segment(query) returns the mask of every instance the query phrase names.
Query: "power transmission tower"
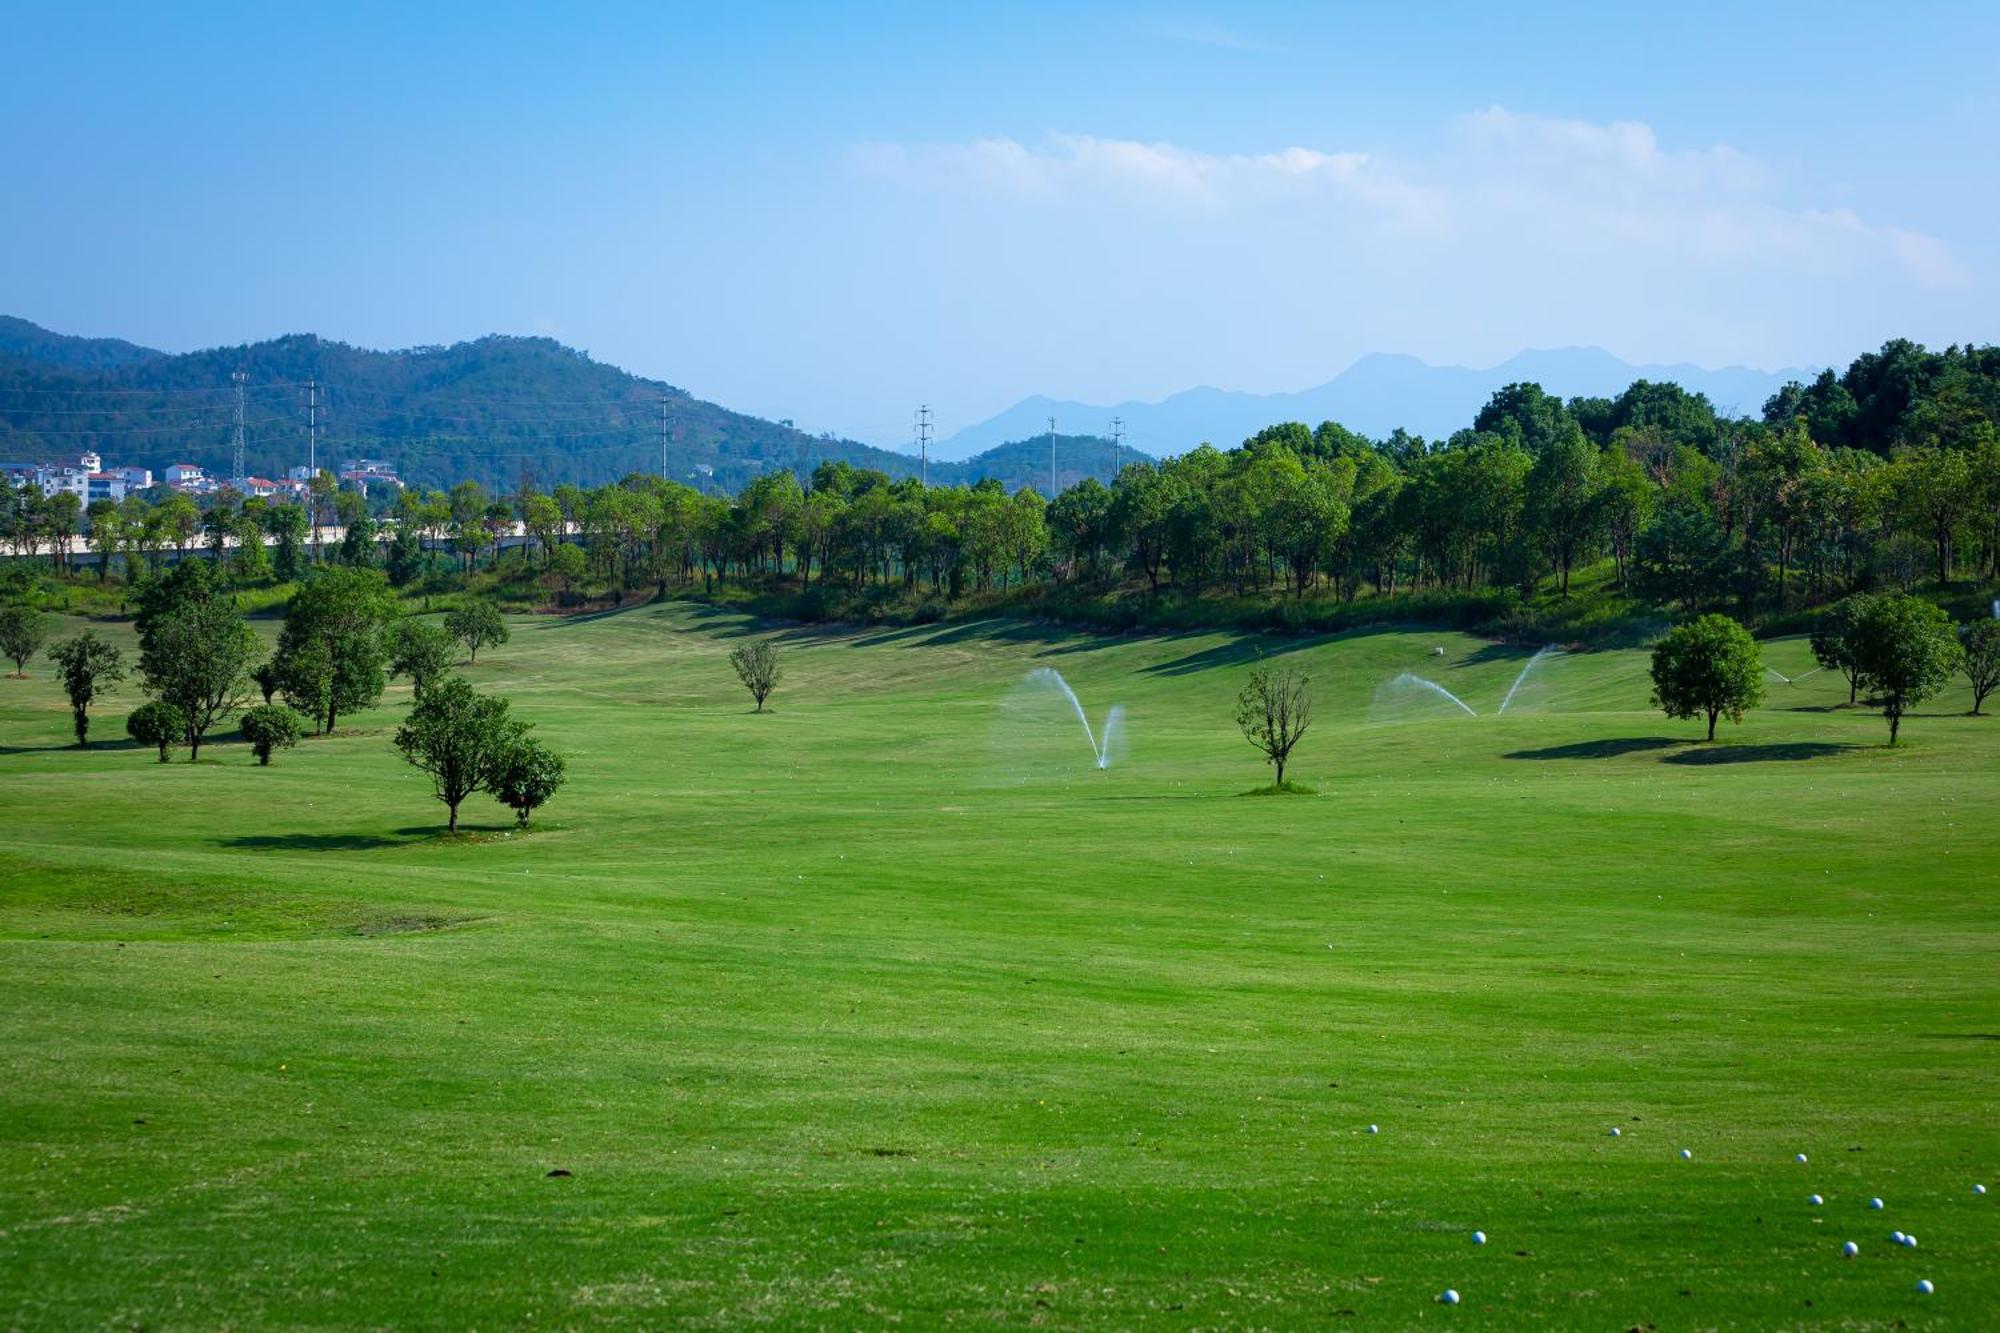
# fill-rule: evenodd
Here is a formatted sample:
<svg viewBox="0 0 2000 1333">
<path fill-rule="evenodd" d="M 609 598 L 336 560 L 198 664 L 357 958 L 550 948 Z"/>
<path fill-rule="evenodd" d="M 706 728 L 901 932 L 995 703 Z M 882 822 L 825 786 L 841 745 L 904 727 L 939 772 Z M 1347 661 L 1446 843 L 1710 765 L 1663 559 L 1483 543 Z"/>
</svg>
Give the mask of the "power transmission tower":
<svg viewBox="0 0 2000 1333">
<path fill-rule="evenodd" d="M 660 480 L 665 480 L 668 475 L 666 471 L 666 425 L 668 421 L 666 414 L 666 398 L 660 398 Z"/>
<path fill-rule="evenodd" d="M 233 448 L 233 467 L 232 480 L 241 483 L 246 477 L 245 453 L 246 391 L 247 373 L 240 370 L 231 375 L 236 388 Z"/>
<path fill-rule="evenodd" d="M 1048 429 L 1050 453 L 1050 498 L 1053 499 L 1057 493 L 1056 487 L 1057 479 L 1056 452 L 1056 419 L 1053 415 L 1048 419 Z"/>
<path fill-rule="evenodd" d="M 928 488 L 927 471 L 928 447 L 931 440 L 931 409 L 926 405 L 920 405 L 917 416 L 918 441 L 920 449 L 920 473 L 923 486 Z"/>
<path fill-rule="evenodd" d="M 1120 455 L 1124 425 L 1122 417 L 1114 417 L 1111 424 L 1112 429 L 1113 459 L 1111 476 L 1114 483 L 1118 474 L 1120 462 Z"/>
<path fill-rule="evenodd" d="M 316 380 L 308 380 L 309 413 L 308 418 L 308 440 L 309 446 L 308 485 L 317 478 L 316 457 L 316 435 L 317 391 Z"/>
</svg>

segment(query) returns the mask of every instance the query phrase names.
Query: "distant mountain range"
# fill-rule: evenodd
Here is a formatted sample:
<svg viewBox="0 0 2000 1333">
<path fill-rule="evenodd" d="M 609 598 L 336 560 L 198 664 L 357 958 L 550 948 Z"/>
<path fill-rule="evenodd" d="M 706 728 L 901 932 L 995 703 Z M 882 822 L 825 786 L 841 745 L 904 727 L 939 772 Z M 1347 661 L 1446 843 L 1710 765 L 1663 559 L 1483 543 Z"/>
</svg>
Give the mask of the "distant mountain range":
<svg viewBox="0 0 2000 1333">
<path fill-rule="evenodd" d="M 168 354 L 118 339 L 69 337 L 14 317 L 0 316 L 0 461 L 37 461 L 95 449 L 111 464 L 163 468 L 182 461 L 225 472 L 231 465 L 237 371 L 246 374 L 246 463 L 252 475 L 278 476 L 307 461 L 307 381 L 318 384 L 319 464 L 366 456 L 394 461 L 410 481 L 438 487 L 471 477 L 496 490 L 512 489 L 525 475 L 544 488 L 562 481 L 594 486 L 639 471 L 733 491 L 760 472 L 787 467 L 805 477 L 824 459 L 906 478 L 921 470 L 913 455 L 738 413 L 659 381 L 642 379 L 546 338 L 492 336 L 450 346 L 375 352 L 305 334 L 184 354 Z M 1469 424 L 1495 388 L 1526 379 L 1564 396 L 1617 394 L 1635 379 L 1671 380 L 1708 396 L 1720 410 L 1752 414 L 1785 382 L 1811 372 L 1628 364 L 1598 348 L 1524 352 L 1490 369 L 1432 366 L 1410 356 L 1369 355 L 1326 384 L 1299 393 L 1262 395 L 1200 388 L 1154 403 L 1094 405 L 1034 397 L 935 446 L 928 475 L 938 485 L 996 479 L 1009 488 L 1050 486 L 1049 416 L 1056 417 L 1055 484 L 1112 476 L 1111 418 L 1125 419 L 1125 462 L 1180 453 L 1204 441 L 1228 448 L 1273 422 L 1333 420 L 1377 439 L 1399 426 L 1435 439 Z"/>
<path fill-rule="evenodd" d="M 493 336 L 451 346 L 376 352 L 305 335 L 184 354 L 168 354 L 120 340 L 69 337 L 12 317 L 0 317 L 0 461 L 40 461 L 97 450 L 111 466 L 164 467 L 184 461 L 227 476 L 232 464 L 237 372 L 245 373 L 246 471 L 275 478 L 307 462 L 307 381 L 317 384 L 318 465 L 366 456 L 395 462 L 407 480 L 435 487 L 473 478 L 497 491 L 514 488 L 525 475 L 543 488 L 562 482 L 596 486 L 635 472 L 660 473 L 696 485 L 734 491 L 758 473 L 786 467 L 805 477 L 824 459 L 907 478 L 922 470 L 917 457 L 738 413 L 661 382 L 642 379 L 548 339 Z M 938 485 L 997 479 L 1009 488 L 1048 486 L 1051 453 L 1045 433 L 1000 443 L 967 460 L 931 463 L 928 476 Z M 1057 439 L 1058 483 L 1111 475 L 1110 445 L 1090 438 Z"/>
<path fill-rule="evenodd" d="M 1060 430 L 1107 431 L 1112 417 L 1122 417 L 1129 441 L 1157 455 L 1177 454 L 1207 440 L 1221 448 L 1235 445 L 1270 423 L 1296 420 L 1312 425 L 1328 419 L 1376 439 L 1400 427 L 1434 440 L 1467 426 L 1495 390 L 1514 381 L 1531 381 L 1560 396 L 1614 396 L 1635 380 L 1672 381 L 1707 396 L 1720 412 L 1753 416 L 1787 380 L 1810 379 L 1816 370 L 1763 371 L 1742 367 L 1710 369 L 1692 365 L 1632 365 L 1597 347 L 1524 351 L 1494 367 L 1434 366 L 1408 355 L 1367 355 L 1329 382 L 1295 393 L 1255 394 L 1199 387 L 1153 403 L 1129 401 L 1106 406 L 1034 396 L 941 442 L 939 453 L 949 459 L 967 458 L 1000 441 L 1030 437 L 1055 416 Z"/>
</svg>

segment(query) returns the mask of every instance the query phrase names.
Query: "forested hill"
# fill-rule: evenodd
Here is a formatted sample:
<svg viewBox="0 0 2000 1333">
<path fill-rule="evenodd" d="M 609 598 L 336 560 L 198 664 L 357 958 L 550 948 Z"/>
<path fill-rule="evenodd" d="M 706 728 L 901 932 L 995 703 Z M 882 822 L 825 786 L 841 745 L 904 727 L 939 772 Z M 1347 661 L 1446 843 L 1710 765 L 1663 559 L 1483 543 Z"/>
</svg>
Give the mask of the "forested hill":
<svg viewBox="0 0 2000 1333">
<path fill-rule="evenodd" d="M 85 338 L 55 333 L 17 317 L 0 315 L 0 357 L 16 357 L 33 362 L 85 371 L 93 371 L 126 366 L 163 357 L 164 353 L 115 338 Z"/>
<path fill-rule="evenodd" d="M 360 457 L 390 459 L 413 481 L 438 486 L 472 478 L 495 490 L 511 490 L 525 474 L 538 484 L 601 485 L 631 472 L 662 470 L 663 404 L 666 471 L 673 479 L 735 491 L 757 473 L 788 467 L 805 476 L 824 459 L 904 477 L 918 474 L 918 458 L 731 411 L 666 384 L 637 377 L 548 339 L 494 336 L 456 345 L 381 352 L 303 335 L 171 356 L 114 340 L 68 338 L 17 319 L 0 320 L 0 461 L 29 461 L 96 449 L 111 464 L 162 468 L 183 461 L 226 472 L 230 463 L 236 403 L 232 374 L 246 374 L 246 463 L 252 475 L 277 476 L 307 460 L 308 380 L 318 384 L 320 466 Z M 1049 455 L 1046 437 L 995 448 L 962 463 L 931 465 L 934 484 L 996 478 L 1009 487 L 1047 486 Z M 1058 476 L 1065 486 L 1086 474 L 1110 477 L 1110 443 L 1068 436 L 1058 441 Z"/>
</svg>

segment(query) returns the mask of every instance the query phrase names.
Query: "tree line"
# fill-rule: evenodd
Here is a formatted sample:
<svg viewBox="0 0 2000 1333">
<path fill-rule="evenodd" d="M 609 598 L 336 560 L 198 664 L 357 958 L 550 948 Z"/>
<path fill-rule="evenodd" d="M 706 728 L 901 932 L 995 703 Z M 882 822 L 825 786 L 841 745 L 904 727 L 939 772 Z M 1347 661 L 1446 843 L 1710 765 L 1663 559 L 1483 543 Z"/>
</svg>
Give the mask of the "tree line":
<svg viewBox="0 0 2000 1333">
<path fill-rule="evenodd" d="M 197 515 L 183 498 L 93 508 L 86 534 L 104 570 L 113 554 L 140 565 L 170 545 L 183 557 L 198 538 L 242 577 L 295 577 L 307 561 L 306 532 L 338 519 L 347 533 L 335 561 L 382 567 L 396 586 L 420 577 L 443 549 L 470 571 L 520 526 L 533 546 L 537 570 L 560 598 L 585 581 L 619 591 L 754 578 L 810 588 L 923 590 L 951 598 L 1042 583 L 1100 586 L 1127 579 L 1155 591 L 1338 597 L 1497 591 L 1568 598 L 1576 570 L 1601 562 L 1619 592 L 1687 614 L 1730 604 L 1747 613 L 2000 572 L 2000 348 L 1926 349 L 1894 341 L 1836 374 L 1786 386 L 1754 417 L 1730 417 L 1674 384 L 1637 381 L 1617 397 L 1560 399 L 1527 382 L 1499 389 L 1467 428 L 1436 442 L 1398 431 L 1374 441 L 1331 422 L 1277 424 L 1226 451 L 1205 444 L 1170 460 L 1127 465 L 1109 485 L 1088 478 L 1050 498 L 991 482 L 943 488 L 827 460 L 802 478 L 788 469 L 764 473 L 728 497 L 642 473 L 593 490 L 567 485 L 495 495 L 470 479 L 444 491 L 407 490 L 377 516 L 348 491 L 319 496 L 305 506 L 224 497 Z M 76 533 L 42 519 L 46 547 L 65 561 Z M 23 530 L 19 517 L 0 521 L 0 537 Z"/>
</svg>

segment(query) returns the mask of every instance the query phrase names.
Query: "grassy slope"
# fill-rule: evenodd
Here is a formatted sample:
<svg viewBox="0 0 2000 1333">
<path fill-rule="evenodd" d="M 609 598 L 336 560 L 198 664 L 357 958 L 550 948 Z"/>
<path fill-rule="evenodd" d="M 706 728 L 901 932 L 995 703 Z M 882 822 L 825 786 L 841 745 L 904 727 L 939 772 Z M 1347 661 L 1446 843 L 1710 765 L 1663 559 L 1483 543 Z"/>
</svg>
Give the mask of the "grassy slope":
<svg viewBox="0 0 2000 1333">
<path fill-rule="evenodd" d="M 1787 688 L 1713 749 L 1647 710 L 1642 654 L 1553 658 L 1497 719 L 1377 687 L 1404 669 L 1434 676 L 1490 715 L 1525 656 L 1439 631 L 1271 642 L 1316 670 L 1322 719 L 1293 768 L 1319 797 L 1238 800 L 1269 777 L 1226 720 L 1252 644 L 1219 634 L 1111 640 L 997 625 L 782 634 L 789 673 L 770 716 L 753 718 L 723 659 L 743 622 L 707 609 L 653 607 L 590 621 L 531 620 L 476 670 L 571 756 L 572 784 L 525 839 L 483 798 L 469 813 L 490 839 L 434 840 L 442 812 L 388 746 L 403 697 L 259 771 L 238 743 L 193 768 L 130 749 L 62 752 L 67 720 L 53 682 L 0 680 L 0 995 L 11 1038 L 0 1051 L 0 1301 L 20 1326 L 408 1325 L 1047 1322 L 1062 1324 L 1415 1326 L 1974 1325 L 2000 1295 L 2000 1132 L 1995 1132 L 2000 721 L 1958 717 L 1962 693 L 1909 720 L 1903 751 L 1823 673 Z M 1093 772 L 1071 720 L 1001 702 L 1034 665 L 1059 666 L 1092 710 L 1127 706 L 1130 760 Z M 1781 671 L 1809 666 L 1801 642 L 1766 647 Z M 99 735 L 120 735 L 129 686 L 104 709 Z"/>
</svg>

